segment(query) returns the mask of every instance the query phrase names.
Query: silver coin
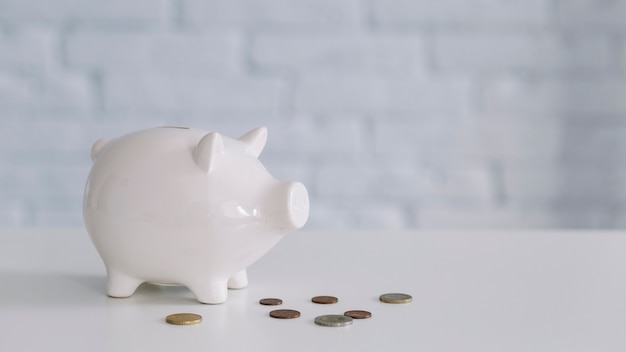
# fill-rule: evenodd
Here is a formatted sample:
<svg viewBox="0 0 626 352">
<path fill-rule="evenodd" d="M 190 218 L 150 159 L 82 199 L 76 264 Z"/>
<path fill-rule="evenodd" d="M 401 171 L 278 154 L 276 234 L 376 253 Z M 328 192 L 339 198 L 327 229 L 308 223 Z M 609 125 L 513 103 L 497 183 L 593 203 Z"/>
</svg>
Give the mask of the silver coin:
<svg viewBox="0 0 626 352">
<path fill-rule="evenodd" d="M 387 303 L 397 304 L 406 303 L 410 303 L 412 300 L 412 296 L 408 295 L 409 294 L 397 293 L 388 293 L 380 296 L 380 301 Z"/>
<path fill-rule="evenodd" d="M 315 318 L 315 323 L 318 325 L 330 327 L 340 327 L 344 326 L 351 325 L 353 321 L 353 318 L 343 315 L 323 315 Z"/>
</svg>

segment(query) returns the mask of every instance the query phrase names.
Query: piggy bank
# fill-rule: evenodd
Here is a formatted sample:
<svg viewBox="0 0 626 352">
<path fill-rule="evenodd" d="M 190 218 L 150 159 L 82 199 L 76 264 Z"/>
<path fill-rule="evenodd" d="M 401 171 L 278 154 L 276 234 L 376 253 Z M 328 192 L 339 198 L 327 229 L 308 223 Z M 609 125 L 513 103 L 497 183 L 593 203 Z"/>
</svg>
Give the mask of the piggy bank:
<svg viewBox="0 0 626 352">
<path fill-rule="evenodd" d="M 114 139 L 101 139 L 94 144 L 91 151 L 93 165 L 86 184 L 83 207 L 84 221 L 89 234 L 106 267 L 108 295 L 112 297 L 130 297 L 142 282 L 170 285 L 183 285 L 189 288 L 199 302 L 211 304 L 223 303 L 227 298 L 228 288 L 236 289 L 247 286 L 246 268 L 266 253 L 287 233 L 302 227 L 308 219 L 309 201 L 306 188 L 300 182 L 280 182 L 273 178 L 258 159 L 267 141 L 267 128 L 256 128 L 238 139 L 227 138 L 218 133 L 183 127 L 162 127 L 139 131 Z"/>
</svg>

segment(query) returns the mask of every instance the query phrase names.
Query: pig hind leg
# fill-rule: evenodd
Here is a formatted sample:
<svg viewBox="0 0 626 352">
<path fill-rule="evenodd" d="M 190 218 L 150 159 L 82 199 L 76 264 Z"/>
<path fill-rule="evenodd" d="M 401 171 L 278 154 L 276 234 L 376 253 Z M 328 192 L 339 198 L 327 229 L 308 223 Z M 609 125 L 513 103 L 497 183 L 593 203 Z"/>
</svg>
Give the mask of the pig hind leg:
<svg viewBox="0 0 626 352">
<path fill-rule="evenodd" d="M 228 281 L 228 288 L 233 289 L 240 289 L 246 287 L 248 284 L 248 280 L 247 276 L 246 269 L 243 269 L 233 275 Z"/>
<path fill-rule="evenodd" d="M 132 296 L 142 281 L 122 273 L 118 272 L 114 270 L 107 270 L 107 293 L 110 297 L 121 298 L 128 297 Z"/>
<path fill-rule="evenodd" d="M 217 280 L 213 279 L 200 282 L 196 282 L 190 283 L 185 284 L 192 292 L 198 301 L 202 303 L 209 304 L 219 304 L 225 302 L 227 299 L 228 292 L 226 280 Z"/>
</svg>

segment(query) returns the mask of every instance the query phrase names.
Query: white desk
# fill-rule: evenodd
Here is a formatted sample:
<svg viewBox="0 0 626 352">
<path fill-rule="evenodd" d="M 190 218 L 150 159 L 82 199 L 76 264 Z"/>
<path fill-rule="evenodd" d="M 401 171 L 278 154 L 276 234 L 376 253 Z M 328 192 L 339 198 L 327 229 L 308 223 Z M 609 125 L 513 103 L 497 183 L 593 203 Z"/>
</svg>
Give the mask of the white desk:
<svg viewBox="0 0 626 352">
<path fill-rule="evenodd" d="M 405 232 L 297 232 L 289 234 L 272 250 L 249 269 L 250 287 L 229 292 L 229 301 L 221 305 L 198 304 L 186 288 L 142 285 L 132 298 L 116 299 L 105 296 L 105 268 L 83 229 L 68 230 L 0 230 L 0 351 L 324 351 L 328 350 L 385 351 L 556 351 L 626 352 L 626 232 L 589 231 L 585 232 L 441 232 L 427 231 Z M 318 315 L 344 312 L 350 309 L 370 310 L 374 316 L 366 320 L 355 320 L 352 326 L 339 328 L 316 326 L 313 320 Z M 267 315 L 274 308 L 257 304 L 263 297 L 280 297 L 285 302 L 279 308 L 299 309 L 303 316 L 293 320 L 277 320 Z M 194 312 L 202 315 L 205 321 L 195 326 L 172 326 L 164 322 L 164 316 L 177 312 Z M 378 302 L 378 295 L 388 292 L 403 292 L 413 295 L 413 303 L 395 305 Z M 335 305 L 318 305 L 309 301 L 314 295 L 335 295 L 341 300 Z"/>
</svg>

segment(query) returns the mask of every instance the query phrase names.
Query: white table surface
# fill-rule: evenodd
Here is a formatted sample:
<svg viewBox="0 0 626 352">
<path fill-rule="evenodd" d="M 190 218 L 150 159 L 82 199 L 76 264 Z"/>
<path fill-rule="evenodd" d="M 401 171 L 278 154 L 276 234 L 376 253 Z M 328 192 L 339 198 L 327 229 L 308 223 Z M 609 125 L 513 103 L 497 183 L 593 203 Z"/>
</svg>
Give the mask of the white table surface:
<svg viewBox="0 0 626 352">
<path fill-rule="evenodd" d="M 229 292 L 228 302 L 220 305 L 204 305 L 197 302 L 185 287 L 165 287 L 143 284 L 132 298 L 117 299 L 106 297 L 104 268 L 84 229 L 0 230 L 0 351 L 316 351 L 339 350 L 362 351 L 592 351 L 597 352 L 626 351 L 626 232 L 588 231 L 473 231 L 439 232 L 435 231 L 325 232 L 301 231 L 289 234 L 273 249 L 249 269 L 250 287 Z M 372 319 L 355 320 L 350 327 L 332 328 L 314 325 L 314 318 L 319 315 L 341 313 L 352 308 L 372 311 Z M 281 320 L 268 317 L 269 311 L 278 308 L 258 305 L 258 300 L 265 297 L 281 297 L 284 302 L 279 308 L 300 310 L 302 314 L 299 319 Z M 193 312 L 203 315 L 203 323 L 195 326 L 172 326 L 164 322 L 164 316 L 177 312 Z M 413 303 L 395 305 L 378 302 L 378 295 L 388 292 L 403 292 L 413 295 Z M 335 295 L 340 303 L 320 306 L 309 301 L 314 295 Z"/>
</svg>

